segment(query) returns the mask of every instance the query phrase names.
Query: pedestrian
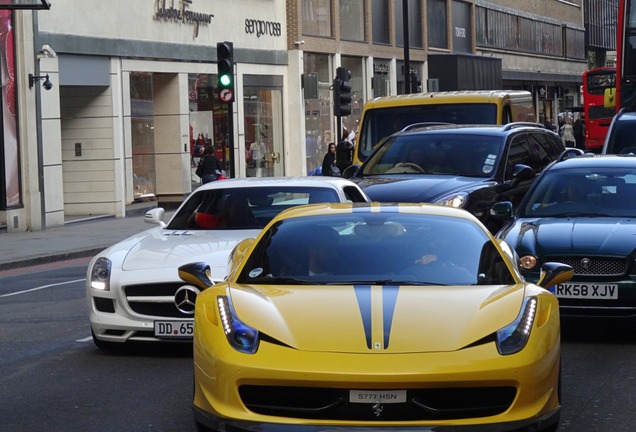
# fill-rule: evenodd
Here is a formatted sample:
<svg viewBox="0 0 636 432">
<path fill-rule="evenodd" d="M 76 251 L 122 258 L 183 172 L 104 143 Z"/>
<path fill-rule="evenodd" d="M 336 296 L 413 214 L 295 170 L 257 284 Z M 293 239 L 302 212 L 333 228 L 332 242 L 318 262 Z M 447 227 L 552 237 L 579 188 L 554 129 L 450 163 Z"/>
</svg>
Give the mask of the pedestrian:
<svg viewBox="0 0 636 432">
<path fill-rule="evenodd" d="M 336 165 L 342 174 L 347 167 L 353 164 L 353 156 L 354 148 L 353 139 L 355 139 L 355 134 L 353 131 L 350 133 L 345 130 L 344 139 L 337 144 L 336 149 Z"/>
<path fill-rule="evenodd" d="M 546 117 L 544 124 L 544 126 L 545 128 L 554 132 L 556 132 L 556 128 L 552 122 L 552 120 L 550 117 Z"/>
<path fill-rule="evenodd" d="M 328 152 L 324 155 L 322 165 L 322 176 L 334 176 L 338 177 L 342 174 L 336 165 L 336 145 L 334 142 L 330 142 L 328 146 Z"/>
<path fill-rule="evenodd" d="M 568 117 L 563 126 L 562 141 L 566 147 L 576 147 L 576 142 L 573 130 L 572 120 Z"/>
<path fill-rule="evenodd" d="M 202 157 L 197 168 L 196 173 L 201 179 L 202 185 L 218 179 L 218 177 L 221 172 L 221 168 L 220 163 L 218 159 L 215 154 L 213 146 L 206 146 Z"/>
<path fill-rule="evenodd" d="M 583 120 L 579 116 L 573 124 L 573 133 L 576 143 L 576 147 L 582 150 L 585 150 L 585 132 Z"/>
<path fill-rule="evenodd" d="M 557 131 L 561 138 L 563 138 L 564 127 L 565 123 L 564 119 L 562 115 L 560 115 L 558 116 L 557 125 Z"/>
</svg>

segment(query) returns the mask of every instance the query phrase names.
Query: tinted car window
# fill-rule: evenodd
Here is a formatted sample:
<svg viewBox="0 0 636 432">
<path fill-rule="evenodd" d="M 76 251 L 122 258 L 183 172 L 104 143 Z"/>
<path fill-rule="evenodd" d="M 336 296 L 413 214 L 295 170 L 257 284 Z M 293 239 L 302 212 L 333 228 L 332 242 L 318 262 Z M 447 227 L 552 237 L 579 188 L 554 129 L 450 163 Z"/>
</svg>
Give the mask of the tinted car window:
<svg viewBox="0 0 636 432">
<path fill-rule="evenodd" d="M 636 120 L 630 120 L 622 119 L 614 122 L 610 131 L 610 136 L 608 137 L 607 154 L 621 154 L 636 153 Z"/>
<path fill-rule="evenodd" d="M 519 135 L 512 137 L 512 141 L 510 145 L 506 166 L 505 179 L 511 179 L 513 171 L 515 165 L 522 164 L 535 168 L 529 141 L 528 136 L 524 134 L 525 135 Z"/>
<path fill-rule="evenodd" d="M 561 140 L 554 136 L 543 133 L 531 133 L 530 135 L 532 140 L 537 142 L 538 144 L 536 155 L 537 165 L 538 170 L 541 171 L 548 165 L 558 158 L 564 150 L 564 146 Z"/>
<path fill-rule="evenodd" d="M 340 201 L 338 194 L 334 189 L 326 188 L 278 187 L 263 187 L 259 188 L 236 188 L 201 190 L 192 194 L 171 220 L 166 228 L 179 230 L 188 229 L 206 229 L 229 228 L 237 229 L 252 228 L 262 228 L 275 216 L 282 211 L 293 206 L 318 202 L 329 202 L 336 203 Z M 240 219 L 231 215 L 234 208 L 241 215 Z M 225 224 L 223 220 L 233 220 L 233 224 Z M 359 196 L 352 199 L 358 201 Z"/>
<path fill-rule="evenodd" d="M 496 170 L 500 157 L 502 141 L 502 137 L 475 134 L 469 135 L 446 133 L 444 134 L 411 134 L 394 136 L 376 153 L 363 166 L 362 175 L 387 174 L 421 173 L 448 174 L 476 177 L 490 177 Z"/>
<path fill-rule="evenodd" d="M 636 170 L 629 168 L 596 168 L 592 171 L 588 169 L 566 169 L 548 171 L 539 181 L 523 204 L 520 213 L 520 217 L 569 217 L 576 215 L 636 216 L 636 204 L 633 199 L 636 194 Z"/>
<path fill-rule="evenodd" d="M 402 213 L 348 213 L 324 217 L 306 217 L 284 220 L 271 227 L 263 236 L 238 278 L 239 283 L 265 283 L 313 285 L 317 282 L 335 284 L 351 284 L 376 283 L 380 281 L 398 281 L 402 284 L 423 285 L 451 285 L 496 284 L 509 283 L 514 280 L 503 259 L 486 234 L 470 220 Z M 310 257 L 315 260 L 321 248 L 326 248 L 324 259 L 320 266 L 321 272 L 311 271 L 309 264 Z M 300 236 L 305 241 L 299 242 Z"/>
</svg>

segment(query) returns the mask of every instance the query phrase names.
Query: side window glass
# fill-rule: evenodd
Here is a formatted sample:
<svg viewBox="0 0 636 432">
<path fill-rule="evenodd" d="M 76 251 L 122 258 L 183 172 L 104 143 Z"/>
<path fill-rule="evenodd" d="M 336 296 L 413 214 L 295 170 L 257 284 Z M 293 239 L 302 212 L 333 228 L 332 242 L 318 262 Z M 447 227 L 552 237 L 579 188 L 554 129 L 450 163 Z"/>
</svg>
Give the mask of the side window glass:
<svg viewBox="0 0 636 432">
<path fill-rule="evenodd" d="M 512 115 L 510 106 L 503 106 L 502 109 L 502 124 L 507 124 L 511 122 L 512 122 Z"/>
<path fill-rule="evenodd" d="M 367 201 L 365 199 L 357 187 L 347 186 L 344 189 L 344 194 L 345 192 L 347 202 L 363 202 Z"/>
<path fill-rule="evenodd" d="M 529 166 L 536 170 L 536 167 L 532 157 L 527 138 L 525 135 L 518 135 L 513 137 L 509 148 L 505 174 L 505 180 L 511 180 L 514 166 L 518 164 L 524 164 Z"/>
<path fill-rule="evenodd" d="M 536 133 L 528 135 L 531 150 L 533 151 L 536 162 L 536 170 L 541 171 L 548 165 L 557 158 L 560 152 L 556 153 L 553 143 L 549 141 L 548 136 L 544 134 Z"/>
</svg>

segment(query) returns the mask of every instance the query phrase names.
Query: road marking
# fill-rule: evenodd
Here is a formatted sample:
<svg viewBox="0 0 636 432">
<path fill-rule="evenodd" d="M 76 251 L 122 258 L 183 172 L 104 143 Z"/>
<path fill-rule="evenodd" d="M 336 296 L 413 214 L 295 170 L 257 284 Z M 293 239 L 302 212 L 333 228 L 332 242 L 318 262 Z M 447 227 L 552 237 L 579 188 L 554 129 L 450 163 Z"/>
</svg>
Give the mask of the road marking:
<svg viewBox="0 0 636 432">
<path fill-rule="evenodd" d="M 71 284 L 87 280 L 85 278 L 83 279 L 79 279 L 71 281 L 64 282 L 53 284 L 46 285 L 26 290 L 9 293 L 0 295 L 0 298 L 8 297 L 21 294 L 37 291 L 48 288 L 66 284 Z"/>
<path fill-rule="evenodd" d="M 87 342 L 92 341 L 92 336 L 90 336 L 88 337 L 76 340 L 76 342 L 83 343 Z"/>
</svg>

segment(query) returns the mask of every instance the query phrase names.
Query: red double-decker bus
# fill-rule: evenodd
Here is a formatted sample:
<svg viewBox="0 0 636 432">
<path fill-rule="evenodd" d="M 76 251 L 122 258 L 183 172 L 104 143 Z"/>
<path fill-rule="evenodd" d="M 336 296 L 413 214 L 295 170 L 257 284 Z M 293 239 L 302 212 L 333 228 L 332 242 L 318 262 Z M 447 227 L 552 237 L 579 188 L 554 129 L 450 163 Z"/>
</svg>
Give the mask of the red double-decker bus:
<svg viewBox="0 0 636 432">
<path fill-rule="evenodd" d="M 617 109 L 626 108 L 632 110 L 636 109 L 636 5 L 633 0 L 619 0 L 617 23 L 617 40 L 616 89 Z"/>
<path fill-rule="evenodd" d="M 594 152 L 601 152 L 611 121 L 616 112 L 615 100 L 608 101 L 608 89 L 610 94 L 614 94 L 616 85 L 616 68 L 612 67 L 602 67 L 586 71 L 583 75 L 583 104 L 585 119 L 585 146 L 586 150 Z"/>
</svg>

